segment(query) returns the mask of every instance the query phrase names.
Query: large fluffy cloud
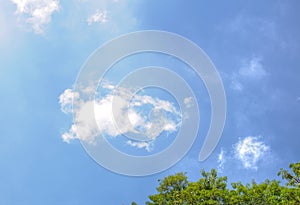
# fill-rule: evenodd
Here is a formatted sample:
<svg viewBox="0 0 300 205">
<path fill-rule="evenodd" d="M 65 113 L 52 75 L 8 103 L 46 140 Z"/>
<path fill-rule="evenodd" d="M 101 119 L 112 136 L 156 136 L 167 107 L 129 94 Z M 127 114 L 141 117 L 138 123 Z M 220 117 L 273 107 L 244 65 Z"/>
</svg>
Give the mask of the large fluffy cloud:
<svg viewBox="0 0 300 205">
<path fill-rule="evenodd" d="M 65 90 L 59 97 L 59 102 L 61 106 L 61 110 L 65 113 L 70 113 L 73 106 L 73 111 L 76 117 L 74 122 L 69 131 L 63 134 L 62 137 L 65 142 L 69 142 L 75 139 L 79 139 L 88 143 L 94 143 L 97 137 L 101 136 L 116 137 L 120 135 L 139 136 L 147 137 L 147 141 L 140 141 L 128 140 L 127 145 L 138 148 L 143 148 L 150 151 L 151 143 L 164 132 L 176 132 L 181 122 L 181 115 L 177 108 L 170 101 L 164 100 L 147 95 L 133 94 L 130 89 L 124 88 L 120 88 L 116 91 L 114 86 L 107 83 L 101 84 L 101 94 L 96 95 L 95 100 L 81 100 L 79 94 L 69 89 Z M 94 109 L 96 124 L 91 122 L 91 120 L 87 114 L 92 107 Z"/>
</svg>

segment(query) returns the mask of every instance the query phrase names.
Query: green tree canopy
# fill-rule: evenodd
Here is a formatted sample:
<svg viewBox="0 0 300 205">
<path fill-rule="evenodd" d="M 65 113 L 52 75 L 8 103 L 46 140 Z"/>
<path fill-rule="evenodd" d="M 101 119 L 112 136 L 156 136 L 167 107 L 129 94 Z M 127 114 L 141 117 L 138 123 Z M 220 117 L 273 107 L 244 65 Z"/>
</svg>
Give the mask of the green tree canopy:
<svg viewBox="0 0 300 205">
<path fill-rule="evenodd" d="M 292 172 L 281 168 L 278 174 L 282 179 L 286 180 L 286 184 L 282 185 L 280 181 L 267 179 L 261 183 L 256 183 L 253 179 L 252 183 L 243 184 L 240 182 L 231 183 L 231 188 L 228 188 L 227 181 L 227 176 L 219 177 L 215 168 L 208 172 L 201 170 L 202 177 L 197 182 L 189 182 L 185 173 L 177 173 L 177 174 L 165 177 L 163 180 L 159 180 L 159 185 L 157 188 L 157 193 L 149 196 L 149 201 L 145 203 L 148 205 L 191 205 L 202 204 L 206 205 L 229 204 L 246 205 L 251 204 L 255 205 L 260 204 L 264 205 L 291 204 L 300 204 L 300 162 L 296 163 L 291 163 L 290 168 Z"/>
</svg>

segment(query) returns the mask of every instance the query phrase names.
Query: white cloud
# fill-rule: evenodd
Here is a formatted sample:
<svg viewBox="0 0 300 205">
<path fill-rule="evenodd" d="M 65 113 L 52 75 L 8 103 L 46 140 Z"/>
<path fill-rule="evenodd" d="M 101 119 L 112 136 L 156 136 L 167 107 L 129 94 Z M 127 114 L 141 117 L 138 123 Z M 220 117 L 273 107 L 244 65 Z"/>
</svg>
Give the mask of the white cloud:
<svg viewBox="0 0 300 205">
<path fill-rule="evenodd" d="M 265 142 L 259 141 L 259 137 L 247 136 L 249 137 L 247 137 L 243 139 L 239 139 L 238 144 L 237 142 L 234 146 L 234 150 L 235 158 L 242 162 L 244 168 L 249 169 L 253 169 L 257 170 L 257 163 L 264 158 L 266 154 L 270 149 L 271 148 L 264 143 Z"/>
<path fill-rule="evenodd" d="M 172 131 L 172 132 L 177 130 L 178 124 L 173 123 L 175 122 L 169 121 L 171 122 L 165 123 L 164 128 L 165 131 Z"/>
<path fill-rule="evenodd" d="M 139 5 L 139 3 L 135 1 L 133 2 L 125 0 L 121 0 L 117 2 L 110 0 L 75 0 L 74 2 L 68 5 L 68 8 L 65 8 L 64 14 L 64 18 L 60 18 L 60 27 L 63 27 L 68 34 L 69 39 L 73 39 L 77 42 L 84 42 L 92 38 L 96 38 L 96 44 L 104 44 L 102 43 L 109 40 L 113 37 L 116 37 L 127 32 L 131 32 L 138 29 L 139 22 L 135 14 L 136 9 Z"/>
<path fill-rule="evenodd" d="M 218 171 L 221 172 L 223 171 L 225 162 L 226 162 L 226 158 L 224 149 L 221 149 L 221 151 L 218 156 L 218 162 L 217 160 L 218 164 Z"/>
<path fill-rule="evenodd" d="M 130 122 L 133 126 L 137 126 L 141 124 L 142 123 L 144 123 L 144 120 L 135 110 L 131 109 L 129 110 L 128 111 L 128 117 Z"/>
<path fill-rule="evenodd" d="M 244 64 L 239 70 L 239 74 L 242 76 L 254 79 L 260 79 L 266 75 L 266 71 L 265 71 L 263 66 L 261 62 L 262 60 L 263 59 L 256 57 L 254 57 L 249 60 L 249 61 L 244 63 Z"/>
<path fill-rule="evenodd" d="M 117 90 L 113 90 L 114 86 L 106 82 L 105 84 L 101 85 L 102 93 L 108 92 L 103 96 L 96 96 L 96 100 L 86 100 L 80 99 L 78 94 L 69 89 L 65 90 L 63 94 L 60 95 L 59 102 L 64 113 L 68 113 L 72 111 L 72 101 L 73 103 L 73 111 L 75 115 L 75 122 L 69 131 L 61 136 L 65 142 L 69 142 L 75 139 L 79 139 L 88 143 L 94 143 L 96 138 L 103 133 L 105 136 L 114 137 L 123 134 L 133 134 L 136 136 L 147 136 L 148 141 L 153 141 L 164 132 L 175 132 L 180 125 L 181 121 L 180 112 L 175 108 L 171 102 L 146 95 L 137 95 L 136 93 L 132 99 L 133 93 L 128 89 L 124 88 L 120 88 Z M 127 142 L 128 145 L 139 148 L 145 148 L 146 150 L 150 150 L 150 145 L 147 145 L 143 142 L 132 142 Z M 96 124 L 92 122 L 86 114 L 92 108 L 94 109 Z M 131 99 L 129 106 L 127 102 Z"/>
<path fill-rule="evenodd" d="M 260 80 L 264 78 L 267 74 L 264 67 L 262 63 L 262 58 L 260 57 L 256 57 L 256 56 L 249 59 L 245 60 L 242 61 L 241 66 L 238 70 L 237 72 L 233 73 L 230 77 L 231 82 L 230 87 L 232 89 L 236 91 L 243 91 L 246 83 L 257 82 L 255 81 Z"/>
<path fill-rule="evenodd" d="M 149 153 L 152 149 L 152 142 L 144 142 L 134 141 L 128 140 L 126 143 L 126 144 L 132 146 L 130 147 L 135 147 L 141 149 L 143 148 L 146 149 Z"/>
<path fill-rule="evenodd" d="M 108 20 L 108 12 L 109 11 L 105 10 L 102 11 L 98 9 L 95 13 L 89 16 L 87 20 L 89 26 L 90 25 L 94 23 L 106 23 Z"/>
<path fill-rule="evenodd" d="M 161 110 L 159 109 L 165 110 L 165 111 L 174 113 L 179 115 L 180 114 L 178 110 L 174 107 L 172 103 L 168 101 L 157 99 L 159 98 L 152 98 L 151 96 L 143 95 L 135 95 L 132 102 L 131 103 L 132 106 L 137 106 L 137 107 L 141 106 L 145 104 L 149 104 L 153 105 L 156 109 Z"/>
<path fill-rule="evenodd" d="M 51 17 L 53 13 L 59 11 L 60 7 L 59 4 L 59 0 L 11 0 L 17 7 L 16 14 L 25 18 L 25 22 L 31 24 L 34 31 L 39 34 L 43 33 L 43 26 L 51 22 Z"/>
<path fill-rule="evenodd" d="M 184 103 L 187 108 L 192 107 L 192 97 L 186 97 L 188 98 L 184 98 Z"/>
<path fill-rule="evenodd" d="M 71 113 L 72 111 L 72 104 L 74 99 L 74 101 L 78 100 L 79 96 L 79 93 L 75 93 L 70 89 L 66 89 L 59 97 L 59 102 L 61 107 L 61 111 L 67 114 L 67 113 Z"/>
<path fill-rule="evenodd" d="M 65 133 L 63 133 L 62 138 L 64 142 L 69 143 L 71 142 L 69 141 L 76 139 L 76 131 L 77 133 L 76 126 L 74 125 L 72 125 L 69 131 Z"/>
</svg>

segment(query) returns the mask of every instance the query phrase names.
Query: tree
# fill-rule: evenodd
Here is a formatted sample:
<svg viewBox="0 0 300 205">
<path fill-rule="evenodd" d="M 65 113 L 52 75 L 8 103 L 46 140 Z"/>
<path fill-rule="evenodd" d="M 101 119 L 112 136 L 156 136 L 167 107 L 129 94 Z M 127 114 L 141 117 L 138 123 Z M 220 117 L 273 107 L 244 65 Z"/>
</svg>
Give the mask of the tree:
<svg viewBox="0 0 300 205">
<path fill-rule="evenodd" d="M 152 202 L 148 202 L 145 204 L 150 205 L 154 205 L 159 204 L 170 205 L 183 204 L 184 196 L 182 195 L 183 191 L 187 187 L 188 183 L 187 177 L 186 177 L 185 173 L 177 173 L 177 174 L 166 177 L 162 180 L 163 181 L 158 180 L 160 183 L 157 189 L 158 193 L 158 194 L 153 195 L 149 196 L 149 197 Z"/>
<path fill-rule="evenodd" d="M 217 171 L 214 169 L 212 169 L 211 172 L 205 172 L 203 169 L 201 172 L 202 178 L 201 178 L 196 182 L 190 182 L 187 187 L 184 191 L 183 195 L 185 196 L 185 200 L 186 204 L 222 204 L 226 202 L 227 200 L 228 189 L 227 188 L 227 177 L 217 177 Z"/>
<path fill-rule="evenodd" d="M 273 180 L 271 181 L 267 179 L 265 182 L 258 184 L 254 181 L 252 181 L 252 185 L 248 184 L 244 185 L 240 182 L 234 183 L 232 183 L 233 190 L 230 191 L 230 195 L 229 200 L 230 204 L 240 204 L 238 205 L 255 204 L 297 204 L 292 202 L 292 201 L 289 197 L 290 195 L 289 190 L 287 187 L 281 186 L 279 181 Z"/>
<path fill-rule="evenodd" d="M 223 204 L 226 200 L 226 196 L 228 192 L 227 185 L 227 177 L 217 177 L 217 171 L 213 169 L 209 172 L 201 171 L 202 177 L 196 182 L 188 182 L 185 173 L 177 173 L 179 174 L 169 176 L 163 179 L 157 189 L 158 193 L 153 195 L 149 196 L 151 202 L 147 202 L 147 205 L 166 205 L 197 204 L 201 203 L 206 204 Z"/>
<path fill-rule="evenodd" d="M 287 170 L 281 168 L 279 172 L 278 171 L 278 176 L 281 176 L 282 178 L 283 179 L 288 180 L 287 184 L 285 185 L 290 186 L 296 187 L 296 186 L 300 187 L 300 162 L 297 163 L 291 163 L 289 167 L 292 169 L 293 173 L 291 173 Z"/>
<path fill-rule="evenodd" d="M 177 173 L 177 174 L 165 177 L 163 180 L 159 180 L 159 185 L 157 188 L 157 194 L 148 196 L 150 201 L 146 202 L 147 205 L 177 205 L 216 204 L 232 204 L 243 205 L 254 204 L 252 205 L 261 204 L 271 205 L 283 204 L 281 205 L 290 204 L 300 204 L 300 162 L 294 164 L 290 164 L 290 167 L 293 173 L 288 172 L 287 170 L 281 169 L 278 175 L 282 177 L 282 179 L 287 180 L 286 185 L 281 185 L 280 181 L 266 179 L 263 183 L 257 183 L 253 180 L 251 184 L 248 183 L 245 185 L 240 182 L 231 183 L 232 188 L 230 190 L 227 186 L 227 177 L 218 177 L 215 168 L 208 172 L 201 170 L 202 177 L 197 182 L 189 182 L 185 173 Z"/>
<path fill-rule="evenodd" d="M 292 173 L 291 173 L 287 170 L 281 168 L 279 172 L 278 171 L 278 176 L 280 176 L 283 178 L 281 179 L 287 180 L 286 186 L 290 187 L 285 191 L 287 192 L 286 194 L 289 199 L 294 201 L 298 204 L 300 204 L 300 162 L 296 162 L 298 163 L 291 163 L 289 166 L 289 167 L 292 171 Z"/>
</svg>

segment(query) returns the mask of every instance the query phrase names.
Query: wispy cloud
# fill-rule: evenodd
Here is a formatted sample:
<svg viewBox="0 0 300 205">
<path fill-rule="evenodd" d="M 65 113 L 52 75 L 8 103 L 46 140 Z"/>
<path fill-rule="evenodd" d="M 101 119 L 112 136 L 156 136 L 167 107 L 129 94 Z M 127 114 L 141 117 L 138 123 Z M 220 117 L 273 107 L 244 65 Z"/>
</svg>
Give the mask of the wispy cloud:
<svg viewBox="0 0 300 205">
<path fill-rule="evenodd" d="M 231 80 L 230 88 L 237 91 L 243 91 L 245 85 L 246 84 L 241 82 L 255 82 L 264 78 L 267 74 L 262 62 L 262 57 L 253 56 L 252 58 L 244 60 L 242 60 L 241 65 L 237 72 L 233 73 L 230 78 Z"/>
<path fill-rule="evenodd" d="M 237 76 L 236 75 L 232 75 L 231 80 L 230 88 L 236 91 L 242 91 L 244 88 L 243 84 L 240 82 L 239 81 Z"/>
<path fill-rule="evenodd" d="M 32 27 L 35 32 L 39 34 L 43 33 L 43 26 L 51 22 L 51 17 L 54 12 L 58 12 L 60 8 L 59 1 L 60 0 L 11 0 L 17 7 L 16 14 L 20 16 L 21 18 L 25 18 L 25 22 L 31 24 Z"/>
<path fill-rule="evenodd" d="M 72 101 L 74 106 L 73 111 L 75 115 L 75 123 L 73 124 L 68 132 L 63 134 L 62 137 L 65 142 L 69 142 L 75 139 L 79 139 L 92 144 L 99 135 L 103 135 L 111 137 L 116 137 L 123 134 L 137 134 L 141 133 L 148 138 L 148 142 L 142 142 L 128 141 L 127 144 L 133 147 L 144 148 L 150 152 L 151 143 L 164 132 L 172 133 L 176 131 L 180 125 L 181 121 L 181 114 L 171 102 L 147 95 L 143 95 L 133 94 L 129 88 L 121 88 L 114 90 L 115 86 L 105 82 L 101 87 L 101 96 L 96 97 L 96 101 L 92 100 L 83 101 L 78 94 L 69 89 L 65 90 L 59 97 L 59 102 L 64 113 L 68 113 L 72 112 Z M 96 124 L 93 124 L 86 114 L 91 107 L 94 108 Z M 87 88 L 85 92 L 90 92 Z M 129 107 L 127 103 L 130 99 Z M 106 93 L 104 97 L 102 93 Z"/>
<path fill-rule="evenodd" d="M 140 149 L 144 148 L 145 149 L 149 152 L 152 151 L 153 147 L 153 143 L 151 142 L 142 142 L 138 141 L 128 140 L 126 143 L 126 144 L 132 146 L 130 147 L 135 147 Z"/>
<path fill-rule="evenodd" d="M 238 42 L 241 40 L 246 47 L 258 43 L 260 44 L 260 51 L 267 49 L 279 49 L 282 51 L 290 51 L 290 49 L 295 49 L 295 43 L 292 42 L 298 41 L 294 37 L 290 37 L 294 34 L 288 35 L 281 31 L 287 29 L 279 23 L 274 18 L 266 16 L 263 17 L 261 16 L 251 14 L 248 12 L 242 11 L 236 15 L 224 20 L 218 27 L 218 30 L 226 35 L 234 36 L 236 41 Z M 284 3 L 281 1 L 280 3 L 276 3 L 270 7 L 274 7 L 270 10 L 276 11 L 278 17 L 284 18 L 287 14 L 287 8 L 291 6 L 290 4 Z"/>
<path fill-rule="evenodd" d="M 239 70 L 239 74 L 244 77 L 250 78 L 256 80 L 258 80 L 262 78 L 267 74 L 262 64 L 262 58 L 258 57 L 254 57 L 249 60 L 244 62 L 244 64 Z"/>
<path fill-rule="evenodd" d="M 94 23 L 103 23 L 103 24 L 107 22 L 108 20 L 108 12 L 107 10 L 103 10 L 103 11 L 98 9 L 95 13 L 89 16 L 87 20 L 89 26 L 90 25 Z"/>
<path fill-rule="evenodd" d="M 257 163 L 265 157 L 267 153 L 270 149 L 270 147 L 266 145 L 263 141 L 260 141 L 260 137 L 249 136 L 247 137 L 239 140 L 234 146 L 234 154 L 235 158 L 241 162 L 244 168 L 257 170 L 257 167 L 258 169 Z"/>
<path fill-rule="evenodd" d="M 226 162 L 226 155 L 224 150 L 222 147 L 221 151 L 218 156 L 218 162 L 217 160 L 218 164 L 218 171 L 221 172 L 223 171 L 225 162 Z"/>
<path fill-rule="evenodd" d="M 253 34 L 255 31 L 255 34 L 267 39 L 273 40 L 277 39 L 277 27 L 276 23 L 270 20 L 265 19 L 257 17 L 258 16 L 252 16 L 241 14 L 238 15 L 230 20 L 228 24 L 226 24 L 227 28 L 226 29 L 227 31 L 235 33 L 240 37 L 246 38 Z"/>
</svg>

